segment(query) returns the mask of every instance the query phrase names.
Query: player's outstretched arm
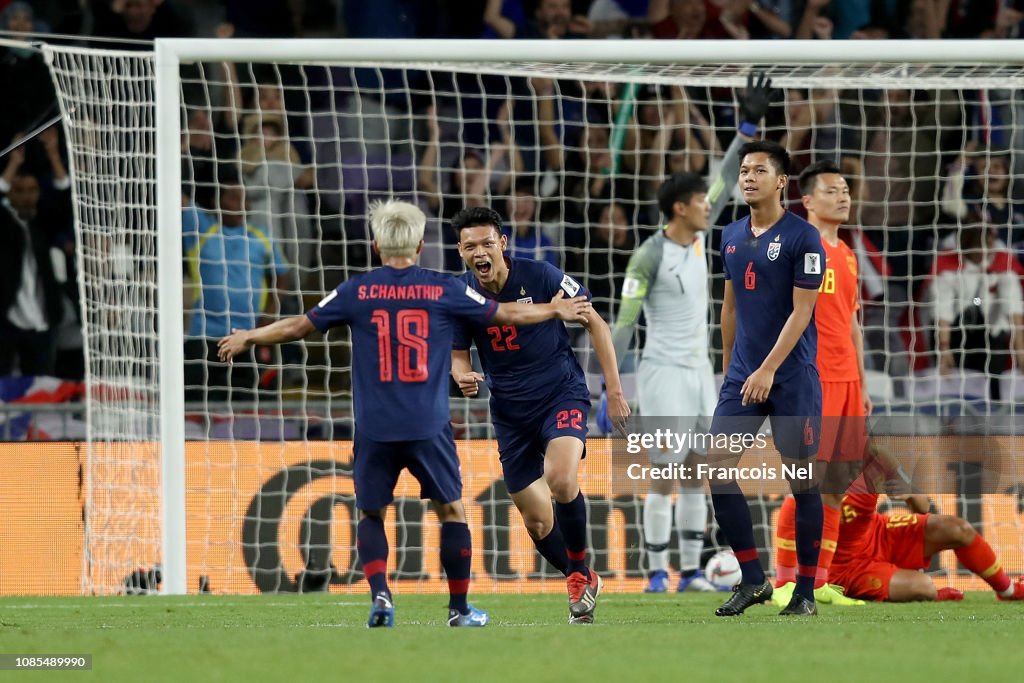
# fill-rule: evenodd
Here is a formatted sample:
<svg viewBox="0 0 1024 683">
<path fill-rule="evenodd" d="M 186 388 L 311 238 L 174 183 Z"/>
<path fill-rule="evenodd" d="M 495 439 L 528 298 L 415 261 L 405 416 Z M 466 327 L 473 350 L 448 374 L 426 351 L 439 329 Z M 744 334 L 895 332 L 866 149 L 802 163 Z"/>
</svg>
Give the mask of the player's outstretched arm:
<svg viewBox="0 0 1024 683">
<path fill-rule="evenodd" d="M 592 310 L 592 305 L 585 297 L 565 298 L 560 290 L 548 304 L 541 304 L 500 303 L 493 319 L 497 323 L 528 326 L 540 323 L 557 318 L 567 322 L 587 323 L 587 313 Z"/>
<path fill-rule="evenodd" d="M 630 409 L 623 392 L 621 384 L 611 330 L 607 324 L 597 312 L 591 309 L 584 325 L 590 335 L 598 361 L 604 375 L 608 404 L 608 416 L 617 430 L 624 431 L 626 419 L 630 414 Z"/>
<path fill-rule="evenodd" d="M 316 328 L 305 315 L 287 317 L 270 325 L 252 330 L 241 330 L 233 329 L 232 334 L 221 339 L 218 344 L 218 356 L 221 361 L 227 361 L 256 345 L 268 345 L 285 343 L 304 338 Z"/>
<path fill-rule="evenodd" d="M 793 287 L 793 311 L 787 319 L 774 346 L 760 367 L 746 379 L 741 390 L 743 405 L 765 402 L 774 382 L 774 374 L 793 350 L 811 320 L 818 293 L 817 289 Z"/>
<path fill-rule="evenodd" d="M 451 374 L 463 395 L 470 398 L 478 396 L 479 391 L 479 382 L 484 380 L 484 376 L 473 369 L 469 351 L 462 349 L 453 349 L 451 355 Z"/>
</svg>

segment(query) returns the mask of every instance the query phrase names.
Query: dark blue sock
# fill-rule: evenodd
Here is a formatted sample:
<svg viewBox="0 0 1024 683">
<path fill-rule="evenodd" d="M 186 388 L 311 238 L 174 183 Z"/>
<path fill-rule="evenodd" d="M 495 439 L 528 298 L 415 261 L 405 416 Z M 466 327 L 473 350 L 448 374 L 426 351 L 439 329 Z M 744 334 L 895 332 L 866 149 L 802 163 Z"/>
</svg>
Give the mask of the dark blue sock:
<svg viewBox="0 0 1024 683">
<path fill-rule="evenodd" d="M 753 585 L 764 584 L 765 576 L 759 558 L 754 538 L 752 520 L 747 501 L 736 481 L 714 486 L 710 487 L 715 516 L 741 567 L 743 578 L 743 583 Z"/>
<path fill-rule="evenodd" d="M 450 609 L 456 609 L 462 614 L 468 613 L 468 593 L 470 582 L 472 555 L 472 544 L 470 531 L 467 523 L 457 522 L 446 522 L 441 525 L 440 554 L 441 564 L 447 578 L 450 596 L 449 605 Z"/>
<path fill-rule="evenodd" d="M 547 536 L 541 539 L 532 539 L 535 546 L 540 554 L 556 569 L 564 575 L 568 575 L 569 564 L 565 540 L 562 534 L 556 517 L 553 525 Z"/>
<path fill-rule="evenodd" d="M 387 582 L 387 562 L 389 549 L 385 533 L 383 519 L 379 517 L 367 516 L 360 520 L 357 527 L 357 550 L 364 574 L 370 586 L 371 598 L 375 597 L 380 593 L 385 593 L 390 601 L 391 595 Z"/>
<path fill-rule="evenodd" d="M 586 543 L 587 517 L 585 499 L 580 491 L 574 500 L 568 503 L 555 502 L 555 511 L 557 526 L 561 528 L 566 550 L 567 564 L 566 574 L 577 572 L 583 573 L 589 579 L 589 572 L 586 566 Z"/>
<path fill-rule="evenodd" d="M 793 495 L 796 503 L 795 515 L 796 549 L 798 563 L 796 584 L 794 592 L 810 600 L 814 599 L 814 586 L 822 535 L 823 519 L 823 509 L 818 487 Z"/>
</svg>

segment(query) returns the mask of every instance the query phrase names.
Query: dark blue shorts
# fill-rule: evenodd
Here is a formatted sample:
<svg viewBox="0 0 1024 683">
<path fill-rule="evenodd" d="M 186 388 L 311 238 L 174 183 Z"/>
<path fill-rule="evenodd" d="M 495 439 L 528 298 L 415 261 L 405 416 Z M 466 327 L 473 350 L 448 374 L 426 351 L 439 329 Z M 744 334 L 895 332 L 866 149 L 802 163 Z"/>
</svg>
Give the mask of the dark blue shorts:
<svg viewBox="0 0 1024 683">
<path fill-rule="evenodd" d="M 496 411 L 492 408 L 492 417 L 505 483 L 509 493 L 516 493 L 524 489 L 543 476 L 545 451 L 550 441 L 558 437 L 569 436 L 577 438 L 586 445 L 587 423 L 590 407 L 590 401 L 575 399 L 563 399 L 551 403 L 546 406 L 536 406 L 532 410 Z"/>
<path fill-rule="evenodd" d="M 456 449 L 450 424 L 438 436 L 427 440 L 383 442 L 361 437 L 357 427 L 354 437 L 353 448 L 353 473 L 356 495 L 356 505 L 360 510 L 369 511 L 384 508 L 394 500 L 394 490 L 402 470 L 407 468 L 420 484 L 420 497 L 445 503 L 461 500 L 462 494 L 462 482 L 459 458 Z"/>
<path fill-rule="evenodd" d="M 805 370 L 797 372 L 772 386 L 766 402 L 743 406 L 741 393 L 742 383 L 728 376 L 722 387 L 710 430 L 712 434 L 752 434 L 757 432 L 765 417 L 769 417 L 775 446 L 783 457 L 801 460 L 816 456 L 820 440 L 822 403 L 820 378 L 815 366 L 806 366 Z"/>
</svg>

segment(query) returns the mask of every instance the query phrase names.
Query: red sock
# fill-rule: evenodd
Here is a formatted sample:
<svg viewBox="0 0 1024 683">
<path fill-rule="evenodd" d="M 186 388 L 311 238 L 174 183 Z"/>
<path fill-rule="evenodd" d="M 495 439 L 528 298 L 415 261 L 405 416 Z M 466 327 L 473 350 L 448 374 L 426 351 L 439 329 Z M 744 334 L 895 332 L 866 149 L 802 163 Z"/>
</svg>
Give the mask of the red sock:
<svg viewBox="0 0 1024 683">
<path fill-rule="evenodd" d="M 1004 592 L 1010 587 L 1011 581 L 988 542 L 978 533 L 969 545 L 955 550 L 955 554 L 962 565 L 984 580 L 999 594 Z"/>
<path fill-rule="evenodd" d="M 827 583 L 829 571 L 837 546 L 839 531 L 839 510 L 823 504 L 823 521 L 822 536 L 815 582 L 815 589 L 819 588 Z"/>
<path fill-rule="evenodd" d="M 775 539 L 776 587 L 795 581 L 797 568 L 795 516 L 796 505 L 793 496 L 787 494 L 779 511 L 777 519 L 777 530 Z"/>
</svg>

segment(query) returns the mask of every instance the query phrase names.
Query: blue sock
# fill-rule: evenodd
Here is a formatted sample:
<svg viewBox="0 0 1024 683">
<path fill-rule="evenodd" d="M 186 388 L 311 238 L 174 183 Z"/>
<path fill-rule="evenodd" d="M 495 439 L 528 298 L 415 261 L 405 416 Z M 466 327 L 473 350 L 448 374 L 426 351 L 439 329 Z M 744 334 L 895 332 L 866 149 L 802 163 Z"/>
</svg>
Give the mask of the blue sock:
<svg viewBox="0 0 1024 683">
<path fill-rule="evenodd" d="M 590 575 L 586 565 L 586 543 L 587 517 L 585 499 L 580 491 L 577 496 L 570 503 L 563 503 L 556 501 L 555 506 L 556 523 L 561 529 L 566 549 L 567 563 L 566 573 L 580 572 L 589 579 Z"/>
<path fill-rule="evenodd" d="M 537 551 L 556 569 L 564 575 L 568 575 L 569 562 L 565 540 L 562 534 L 556 517 L 553 525 L 548 535 L 540 539 L 532 539 Z"/>
<path fill-rule="evenodd" d="M 468 614 L 468 593 L 470 582 L 472 555 L 472 544 L 470 531 L 467 523 L 457 522 L 446 522 L 441 525 L 440 554 L 441 565 L 446 575 L 450 593 L 449 608 L 458 610 L 460 614 Z"/>
<path fill-rule="evenodd" d="M 794 495 L 796 505 L 795 514 L 796 548 L 798 565 L 795 592 L 810 600 L 814 599 L 814 586 L 822 535 L 823 519 L 823 509 L 818 487 Z"/>
<path fill-rule="evenodd" d="M 383 519 L 379 517 L 367 516 L 360 520 L 357 527 L 357 550 L 364 574 L 370 586 L 371 598 L 375 598 L 379 594 L 383 592 L 391 600 L 391 594 L 387 582 L 387 562 L 389 549 L 384 529 Z"/>
<path fill-rule="evenodd" d="M 741 567 L 744 584 L 759 585 L 764 583 L 765 575 L 759 559 L 754 537 L 752 519 L 747 501 L 736 481 L 714 486 L 710 487 L 715 516 Z"/>
</svg>

